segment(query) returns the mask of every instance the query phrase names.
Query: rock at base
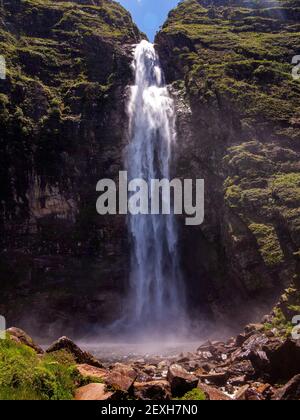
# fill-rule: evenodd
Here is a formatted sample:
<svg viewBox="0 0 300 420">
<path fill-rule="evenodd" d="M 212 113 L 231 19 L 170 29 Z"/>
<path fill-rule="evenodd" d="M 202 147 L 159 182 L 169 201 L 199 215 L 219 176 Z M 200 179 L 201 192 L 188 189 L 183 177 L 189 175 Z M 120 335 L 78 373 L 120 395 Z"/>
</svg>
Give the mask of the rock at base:
<svg viewBox="0 0 300 420">
<path fill-rule="evenodd" d="M 113 395 L 113 392 L 109 392 L 106 390 L 106 386 L 103 384 L 96 383 L 92 383 L 85 386 L 81 387 L 76 390 L 75 396 L 75 400 L 80 401 L 102 401 L 110 399 Z"/>
<path fill-rule="evenodd" d="M 221 391 L 219 390 L 202 383 L 200 383 L 199 382 L 198 387 L 205 395 L 207 400 L 215 401 L 232 400 L 232 399 Z"/>
<path fill-rule="evenodd" d="M 27 333 L 20 329 L 15 327 L 12 327 L 5 331 L 9 334 L 9 335 L 11 339 L 12 340 L 17 343 L 25 345 L 31 348 L 39 354 L 43 354 L 44 352 L 42 348 L 33 341 L 33 340 Z"/>
<path fill-rule="evenodd" d="M 186 393 L 192 390 L 198 386 L 199 379 L 195 376 L 186 371 L 183 367 L 177 364 L 174 364 L 169 367 L 167 378 L 170 384 L 173 397 L 182 397 Z"/>
<path fill-rule="evenodd" d="M 141 400 L 171 400 L 171 393 L 170 384 L 166 381 L 163 380 L 159 381 L 154 381 L 143 383 L 134 383 L 134 397 Z"/>
<path fill-rule="evenodd" d="M 90 378 L 94 378 L 103 379 L 107 377 L 108 373 L 108 371 L 104 369 L 91 366 L 87 364 L 79 364 L 78 363 L 77 368 L 79 372 L 83 377 Z"/>
<path fill-rule="evenodd" d="M 105 380 L 107 385 L 121 391 L 128 392 L 132 386 L 138 375 L 136 371 L 130 366 L 125 365 L 117 363 L 108 374 Z"/>
<path fill-rule="evenodd" d="M 282 388 L 276 392 L 273 399 L 276 400 L 300 400 L 300 375 L 297 375 L 292 379 Z"/>
<path fill-rule="evenodd" d="M 95 367 L 102 368 L 102 364 L 91 354 L 82 350 L 70 339 L 66 337 L 61 337 L 49 347 L 46 351 L 46 353 L 52 353 L 57 351 L 64 350 L 70 353 L 78 364 L 87 364 Z"/>
</svg>

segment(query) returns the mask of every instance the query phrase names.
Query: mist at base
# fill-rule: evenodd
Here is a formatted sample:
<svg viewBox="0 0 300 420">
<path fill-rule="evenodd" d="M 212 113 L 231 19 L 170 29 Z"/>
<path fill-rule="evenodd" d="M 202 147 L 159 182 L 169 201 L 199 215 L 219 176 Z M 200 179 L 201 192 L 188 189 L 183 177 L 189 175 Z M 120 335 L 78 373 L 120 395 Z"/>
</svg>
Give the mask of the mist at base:
<svg viewBox="0 0 300 420">
<path fill-rule="evenodd" d="M 108 328 L 92 332 L 84 338 L 77 341 L 78 345 L 85 350 L 88 351 L 104 362 L 136 362 L 142 360 L 151 362 L 153 359 L 175 359 L 183 356 L 189 352 L 196 352 L 198 347 L 206 341 L 225 341 L 239 332 L 239 329 L 233 329 L 227 326 L 216 328 L 216 324 L 199 322 L 197 323 L 188 323 L 185 328 L 182 324 L 177 330 L 175 325 L 168 330 L 162 329 L 152 330 L 148 328 L 143 331 L 129 330 L 119 330 Z"/>
</svg>

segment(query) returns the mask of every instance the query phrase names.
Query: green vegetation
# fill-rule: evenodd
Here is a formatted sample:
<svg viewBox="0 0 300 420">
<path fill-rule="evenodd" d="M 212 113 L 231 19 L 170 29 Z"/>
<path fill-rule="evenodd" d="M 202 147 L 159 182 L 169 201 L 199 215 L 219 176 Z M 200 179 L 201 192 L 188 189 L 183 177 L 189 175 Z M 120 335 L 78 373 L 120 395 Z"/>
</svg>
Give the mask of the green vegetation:
<svg viewBox="0 0 300 420">
<path fill-rule="evenodd" d="M 289 122 L 296 115 L 300 115 L 300 83 L 292 79 L 290 59 L 300 50 L 300 38 L 299 9 L 293 1 L 284 1 L 282 8 L 278 9 L 277 3 L 258 1 L 253 7 L 250 2 L 239 1 L 229 5 L 193 0 L 185 0 L 171 13 L 160 34 L 160 39 L 167 37 L 176 39 L 180 38 L 180 45 L 174 53 L 171 65 L 184 77 L 189 94 L 196 100 L 210 102 L 212 97 L 227 97 L 231 102 L 232 108 L 237 108 L 242 122 L 251 117 L 257 126 L 264 125 L 263 118 L 273 122 L 275 130 L 283 132 L 280 124 Z M 212 95 L 207 98 L 207 82 Z M 299 127 L 295 126 L 295 135 L 299 134 Z"/>
<path fill-rule="evenodd" d="M 273 227 L 265 225 L 259 224 L 254 224 L 254 223 L 249 226 L 249 228 L 252 232 L 256 238 L 258 243 L 260 252 L 267 266 L 272 266 L 281 263 L 284 259 L 284 255 L 281 248 L 277 235 Z"/>
<path fill-rule="evenodd" d="M 82 383 L 83 379 L 77 370 L 73 358 L 66 352 L 62 351 L 40 357 L 30 348 L 21 344 L 17 344 L 9 339 L 4 340 L 0 340 L 0 400 L 68 400 L 73 399 L 74 390 L 77 385 Z"/>
<path fill-rule="evenodd" d="M 183 397 L 177 399 L 180 400 L 187 400 L 194 401 L 199 400 L 203 401 L 206 400 L 206 397 L 203 391 L 202 391 L 198 388 L 196 388 L 191 391 L 187 392 Z"/>
<path fill-rule="evenodd" d="M 272 316 L 271 321 L 265 324 L 265 330 L 272 330 L 275 328 L 277 331 L 277 335 L 285 337 L 289 337 L 292 331 L 296 324 L 292 324 L 292 320 L 295 315 L 299 315 L 300 311 L 300 293 L 298 289 L 294 286 L 285 290 L 284 294 L 281 297 L 279 304 L 275 308 Z"/>
<path fill-rule="evenodd" d="M 194 145 L 200 169 L 210 181 L 212 171 L 216 180 L 213 184 L 215 188 L 218 181 L 223 184 L 224 210 L 221 215 L 223 232 L 224 225 L 230 241 L 225 243 L 231 258 L 235 259 L 231 266 L 237 267 L 236 274 L 250 293 L 275 286 L 276 279 L 291 281 L 297 273 L 297 257 L 293 250 L 300 248 L 300 217 L 299 160 L 298 141 L 300 137 L 300 83 L 292 78 L 292 57 L 300 52 L 300 14 L 299 4 L 293 0 L 266 1 L 260 0 L 253 2 L 242 0 L 227 1 L 185 0 L 172 11 L 157 38 L 157 43 L 164 60 L 168 79 L 180 90 L 191 106 L 194 121 L 193 134 L 197 141 Z"/>
</svg>

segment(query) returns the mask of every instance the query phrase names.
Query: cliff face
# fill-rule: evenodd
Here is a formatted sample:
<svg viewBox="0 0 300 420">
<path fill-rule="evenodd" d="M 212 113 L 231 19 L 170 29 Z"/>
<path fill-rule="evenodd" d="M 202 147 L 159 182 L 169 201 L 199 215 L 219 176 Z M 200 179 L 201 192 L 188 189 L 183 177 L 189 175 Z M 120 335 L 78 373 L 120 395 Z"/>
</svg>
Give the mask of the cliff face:
<svg viewBox="0 0 300 420">
<path fill-rule="evenodd" d="M 202 310 L 216 318 L 226 315 L 249 319 L 260 304 L 267 303 L 270 296 L 274 299 L 286 284 L 299 281 L 300 219 L 300 142 L 300 84 L 292 78 L 292 57 L 300 53 L 300 9 L 297 1 L 268 1 L 186 0 L 172 12 L 155 40 L 168 82 L 172 82 L 178 105 L 178 125 L 179 133 L 175 172 L 177 176 L 204 178 L 206 183 L 206 210 L 205 223 L 197 230 L 182 229 L 181 242 L 186 279 L 192 292 L 190 298 Z"/>
<path fill-rule="evenodd" d="M 24 318 L 39 318 L 39 322 L 63 323 L 64 327 L 75 324 L 66 314 L 76 311 L 78 321 L 92 322 L 101 319 L 104 323 L 116 315 L 115 289 L 119 293 L 124 285 L 127 261 L 126 233 L 124 219 L 115 218 L 112 225 L 111 219 L 97 216 L 95 206 L 97 197 L 96 182 L 103 177 L 115 178 L 122 167 L 122 149 L 126 130 L 125 89 L 132 77 L 130 66 L 132 44 L 139 42 L 142 36 L 126 11 L 116 2 L 109 0 L 77 0 L 67 2 L 50 0 L 4 0 L 0 6 L 0 54 L 6 58 L 7 78 L 0 81 L 0 162 L 1 180 L 0 203 L 0 225 L 1 229 L 0 270 L 2 294 L 0 305 L 0 313 L 6 315 L 9 322 L 17 322 Z"/>
</svg>

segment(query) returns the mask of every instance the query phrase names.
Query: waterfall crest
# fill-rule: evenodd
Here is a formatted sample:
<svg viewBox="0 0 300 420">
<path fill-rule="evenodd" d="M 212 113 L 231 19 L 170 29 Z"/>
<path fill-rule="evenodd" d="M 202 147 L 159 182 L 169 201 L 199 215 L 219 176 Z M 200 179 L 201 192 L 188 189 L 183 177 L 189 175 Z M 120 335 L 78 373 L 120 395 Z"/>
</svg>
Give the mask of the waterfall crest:
<svg viewBox="0 0 300 420">
<path fill-rule="evenodd" d="M 131 243 L 131 259 L 130 282 L 131 291 L 129 309 L 129 324 L 137 328 L 144 329 L 148 327 L 159 328 L 169 327 L 177 325 L 184 312 L 184 292 L 182 288 L 177 249 L 177 229 L 174 215 L 152 215 L 137 215 L 128 217 L 128 226 Z M 142 178 L 150 184 L 151 179 L 170 178 L 170 167 L 173 147 L 176 140 L 175 117 L 174 103 L 164 82 L 164 76 L 153 44 L 143 40 L 135 49 L 133 65 L 135 76 L 135 83 L 132 87 L 128 107 L 130 135 L 130 140 L 126 155 L 126 163 L 129 179 Z"/>
</svg>

